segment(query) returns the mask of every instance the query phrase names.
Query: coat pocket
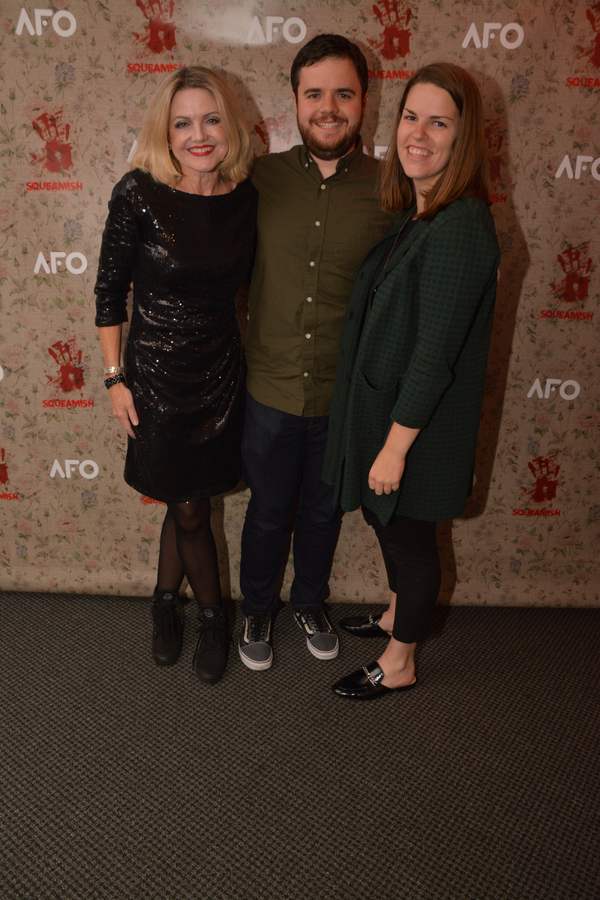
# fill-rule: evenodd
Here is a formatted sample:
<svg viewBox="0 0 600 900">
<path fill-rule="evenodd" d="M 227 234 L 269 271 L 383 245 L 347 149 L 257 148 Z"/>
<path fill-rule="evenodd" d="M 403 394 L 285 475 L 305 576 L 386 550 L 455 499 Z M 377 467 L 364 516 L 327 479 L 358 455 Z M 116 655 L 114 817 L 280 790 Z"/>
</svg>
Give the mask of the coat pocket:
<svg viewBox="0 0 600 900">
<path fill-rule="evenodd" d="M 357 371 L 352 408 L 352 413 L 350 427 L 351 440 L 355 445 L 363 465 L 371 465 L 375 457 L 383 447 L 391 425 L 390 414 L 395 404 L 399 392 L 402 376 L 398 376 L 394 384 L 387 388 L 382 390 L 375 388 L 361 371 Z"/>
<path fill-rule="evenodd" d="M 368 476 L 374 461 L 384 444 L 392 424 L 391 412 L 395 405 L 403 379 L 402 375 L 398 376 L 394 384 L 382 390 L 377 390 L 361 372 L 357 370 L 353 387 L 353 396 L 346 447 L 347 449 L 345 478 L 352 487 L 351 499 L 352 504 L 343 508 L 353 508 L 361 503 L 374 511 L 382 521 L 387 522 L 396 508 L 401 489 L 388 495 L 378 496 L 368 486 Z"/>
</svg>

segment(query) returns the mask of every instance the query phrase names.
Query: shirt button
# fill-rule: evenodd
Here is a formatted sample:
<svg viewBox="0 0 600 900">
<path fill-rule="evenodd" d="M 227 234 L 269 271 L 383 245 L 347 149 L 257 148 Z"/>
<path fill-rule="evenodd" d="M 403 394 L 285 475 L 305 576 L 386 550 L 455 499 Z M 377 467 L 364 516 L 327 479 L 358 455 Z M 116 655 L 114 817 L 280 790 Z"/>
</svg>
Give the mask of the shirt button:
<svg viewBox="0 0 600 900">
<path fill-rule="evenodd" d="M 315 226 L 320 226 L 321 222 L 317 220 L 315 223 Z"/>
<path fill-rule="evenodd" d="M 313 261 L 311 261 L 309 265 L 311 266 L 309 267 L 313 267 L 315 266 L 315 262 Z"/>
<path fill-rule="evenodd" d="M 311 338 L 311 334 L 309 333 L 307 333 L 306 336 L 307 339 L 310 339 Z"/>
<path fill-rule="evenodd" d="M 321 190 L 325 190 L 326 189 L 326 185 L 325 184 L 321 184 L 320 186 Z"/>
<path fill-rule="evenodd" d="M 304 372 L 303 375 L 303 377 L 307 378 L 309 373 L 308 372 Z"/>
<path fill-rule="evenodd" d="M 307 302 L 312 302 L 313 298 L 311 297 L 307 297 Z"/>
</svg>

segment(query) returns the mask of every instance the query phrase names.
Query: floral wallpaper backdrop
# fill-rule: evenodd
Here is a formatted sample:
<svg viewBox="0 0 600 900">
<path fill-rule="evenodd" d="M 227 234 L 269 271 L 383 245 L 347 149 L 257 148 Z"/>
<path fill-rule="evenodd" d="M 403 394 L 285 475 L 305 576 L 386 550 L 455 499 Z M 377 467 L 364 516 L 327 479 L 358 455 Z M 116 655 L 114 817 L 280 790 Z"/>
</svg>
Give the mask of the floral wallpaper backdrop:
<svg viewBox="0 0 600 900">
<path fill-rule="evenodd" d="M 438 528 L 444 567 L 443 603 L 599 606 L 600 443 L 600 359 L 597 336 L 600 298 L 598 219 L 600 212 L 600 3 L 587 0 L 437 0 L 428 4 L 403 0 L 320 0 L 264 3 L 247 0 L 56 0 L 37 7 L 24 0 L 1 0 L 0 5 L 0 236 L 0 539 L 2 588 L 139 595 L 152 592 L 163 506 L 134 493 L 122 480 L 124 438 L 109 412 L 95 327 L 93 290 L 99 244 L 112 187 L 123 174 L 151 96 L 164 74 L 185 63 L 201 63 L 225 72 L 252 126 L 255 154 L 282 151 L 298 141 L 289 86 L 289 66 L 300 44 L 321 31 L 339 32 L 358 42 L 369 58 L 370 91 L 364 137 L 368 151 L 380 156 L 390 140 L 390 125 L 402 86 L 414 68 L 441 59 L 457 62 L 475 74 L 484 95 L 497 227 L 503 256 L 473 494 L 464 517 Z M 376 540 L 359 513 L 345 515 L 331 581 L 333 600 L 384 601 L 387 592 Z M 222 559 L 224 591 L 238 597 L 239 545 L 248 492 L 242 488 L 214 501 L 214 521 Z M 289 587 L 289 563 L 281 596 Z"/>
</svg>

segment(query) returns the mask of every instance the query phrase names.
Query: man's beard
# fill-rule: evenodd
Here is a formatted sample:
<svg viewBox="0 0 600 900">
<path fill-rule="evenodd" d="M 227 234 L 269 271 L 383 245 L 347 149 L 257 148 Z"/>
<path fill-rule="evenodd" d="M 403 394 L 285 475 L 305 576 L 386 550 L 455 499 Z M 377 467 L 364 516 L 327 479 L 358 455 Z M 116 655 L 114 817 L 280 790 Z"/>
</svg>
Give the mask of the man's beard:
<svg viewBox="0 0 600 900">
<path fill-rule="evenodd" d="M 299 132 L 306 147 L 312 156 L 324 161 L 331 161 L 339 159 L 345 156 L 359 137 L 362 120 L 354 126 L 348 129 L 336 144 L 326 143 L 321 144 L 311 129 L 298 123 Z"/>
</svg>

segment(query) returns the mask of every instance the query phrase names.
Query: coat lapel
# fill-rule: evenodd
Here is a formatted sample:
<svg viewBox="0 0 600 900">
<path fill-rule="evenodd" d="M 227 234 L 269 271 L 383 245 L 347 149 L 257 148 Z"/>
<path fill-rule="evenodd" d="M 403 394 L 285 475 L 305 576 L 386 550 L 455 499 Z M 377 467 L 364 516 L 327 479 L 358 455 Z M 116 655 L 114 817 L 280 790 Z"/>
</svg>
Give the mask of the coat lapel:
<svg viewBox="0 0 600 900">
<path fill-rule="evenodd" d="M 377 288 L 390 273 L 402 260 L 417 238 L 421 236 L 429 223 L 425 221 L 419 220 L 411 229 L 408 235 L 401 240 L 399 239 L 400 243 L 393 249 L 389 261 L 377 278 L 373 288 Z M 408 224 L 408 220 L 413 214 L 412 209 L 406 216 L 402 217 L 389 235 L 388 239 L 393 235 L 398 235 L 399 231 Z"/>
<path fill-rule="evenodd" d="M 347 344 L 348 358 L 353 359 L 363 326 L 365 309 L 372 293 L 368 289 L 374 274 L 381 262 L 382 256 L 382 245 L 386 245 L 384 252 L 389 253 L 395 237 L 406 222 L 414 213 L 414 207 L 398 220 L 386 237 L 377 243 L 366 256 L 359 272 L 348 304 L 345 321 L 342 342 Z M 418 222 L 407 236 L 395 250 L 389 264 L 379 276 L 373 287 L 377 287 L 398 264 L 419 234 L 422 234 L 428 222 Z"/>
</svg>

